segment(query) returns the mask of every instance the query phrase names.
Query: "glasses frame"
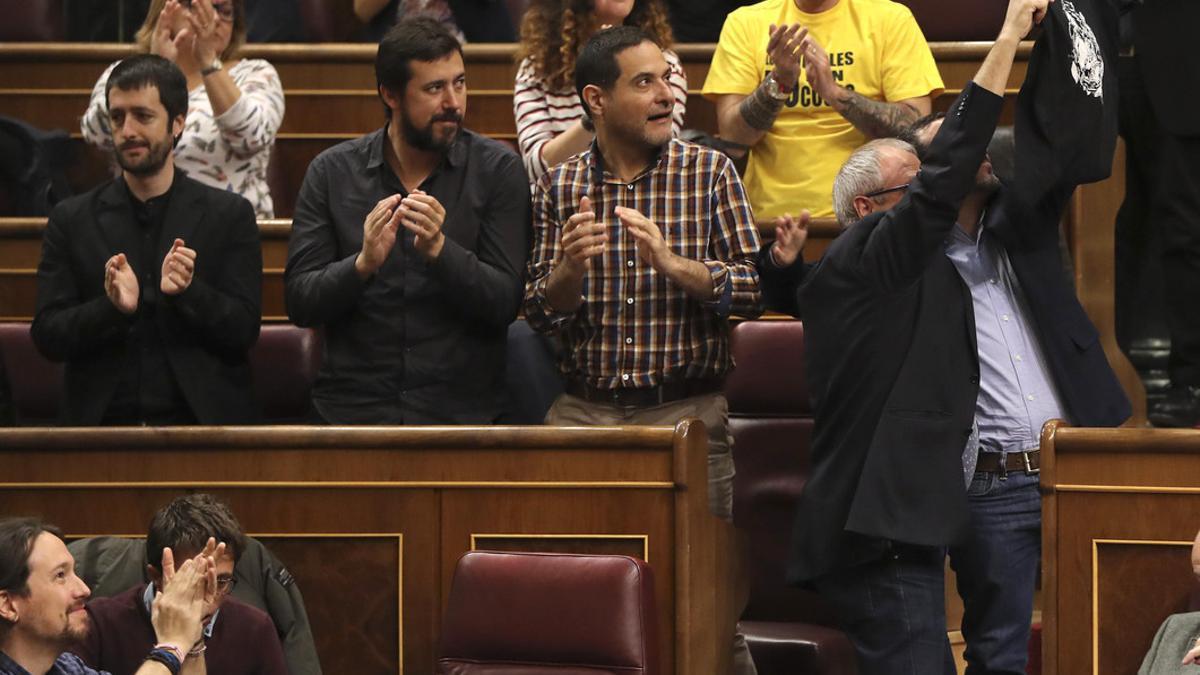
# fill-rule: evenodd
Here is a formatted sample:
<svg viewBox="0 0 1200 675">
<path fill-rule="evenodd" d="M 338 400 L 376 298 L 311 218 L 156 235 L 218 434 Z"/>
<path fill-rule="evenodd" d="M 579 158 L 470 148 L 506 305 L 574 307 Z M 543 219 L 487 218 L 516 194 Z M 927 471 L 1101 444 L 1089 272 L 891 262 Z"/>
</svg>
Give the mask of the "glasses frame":
<svg viewBox="0 0 1200 675">
<path fill-rule="evenodd" d="M 869 198 L 874 198 L 893 192 L 906 190 L 910 187 L 911 183 L 906 183 L 898 185 L 884 188 L 864 194 L 863 196 Z"/>
<path fill-rule="evenodd" d="M 227 578 L 218 577 L 216 581 L 216 588 L 218 595 L 229 595 L 237 585 L 237 576 L 231 576 Z"/>
</svg>

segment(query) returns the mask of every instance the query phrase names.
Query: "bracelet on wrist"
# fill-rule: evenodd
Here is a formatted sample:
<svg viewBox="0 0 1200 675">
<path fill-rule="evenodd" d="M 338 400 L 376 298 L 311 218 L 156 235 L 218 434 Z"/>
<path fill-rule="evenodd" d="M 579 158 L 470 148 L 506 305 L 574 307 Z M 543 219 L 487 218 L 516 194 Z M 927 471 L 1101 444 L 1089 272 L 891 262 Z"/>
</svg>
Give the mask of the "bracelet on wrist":
<svg viewBox="0 0 1200 675">
<path fill-rule="evenodd" d="M 162 643 L 154 644 L 153 650 L 163 650 L 171 652 L 176 657 L 178 661 L 182 662 L 184 659 L 184 652 L 182 648 L 172 643 Z"/>
<path fill-rule="evenodd" d="M 167 668 L 171 675 L 178 675 L 182 667 L 182 661 L 173 652 L 166 649 L 159 648 L 155 648 L 146 656 L 145 661 L 156 662 L 161 664 Z"/>
</svg>

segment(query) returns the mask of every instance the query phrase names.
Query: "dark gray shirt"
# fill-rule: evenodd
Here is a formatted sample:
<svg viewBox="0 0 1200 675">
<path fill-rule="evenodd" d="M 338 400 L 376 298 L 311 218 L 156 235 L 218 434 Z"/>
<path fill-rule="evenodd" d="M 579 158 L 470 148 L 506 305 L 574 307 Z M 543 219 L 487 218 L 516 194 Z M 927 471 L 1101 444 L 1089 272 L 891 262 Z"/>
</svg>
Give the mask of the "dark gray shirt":
<svg viewBox="0 0 1200 675">
<path fill-rule="evenodd" d="M 45 675 L 108 675 L 107 671 L 97 671 L 87 667 L 76 655 L 69 653 L 63 653 L 56 660 L 50 670 L 46 671 Z M 4 653 L 0 651 L 0 675 L 32 675 L 22 667 L 13 661 Z"/>
<path fill-rule="evenodd" d="M 406 192 L 384 158 L 386 127 L 364 137 L 340 144 L 320 154 L 308 168 L 294 215 L 285 278 L 287 313 L 296 325 L 324 327 L 324 358 L 313 393 L 314 408 L 327 421 L 340 424 L 488 424 L 500 416 L 504 395 L 505 335 L 520 306 L 530 233 L 530 195 L 521 159 L 505 145 L 463 129 L 441 165 L 419 187 L 445 207 L 445 244 L 438 259 L 430 264 L 413 248 L 413 235 L 402 227 L 396 245 L 379 271 L 365 282 L 359 279 L 353 263 L 361 249 L 364 218 L 382 198 Z"/>
</svg>

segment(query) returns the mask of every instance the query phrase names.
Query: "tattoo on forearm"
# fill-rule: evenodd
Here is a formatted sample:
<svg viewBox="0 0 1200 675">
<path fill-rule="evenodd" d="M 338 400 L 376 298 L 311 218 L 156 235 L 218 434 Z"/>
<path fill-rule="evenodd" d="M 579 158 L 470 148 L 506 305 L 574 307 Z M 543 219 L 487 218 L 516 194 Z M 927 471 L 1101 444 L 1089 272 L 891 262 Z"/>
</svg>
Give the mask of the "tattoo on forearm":
<svg viewBox="0 0 1200 675">
<path fill-rule="evenodd" d="M 896 137 L 920 117 L 918 111 L 907 103 L 889 103 L 870 99 L 850 90 L 844 90 L 840 102 L 842 107 L 841 114 L 857 128 L 870 138 Z"/>
<path fill-rule="evenodd" d="M 773 98 L 766 90 L 765 80 L 747 97 L 743 100 L 739 107 L 739 113 L 748 126 L 756 130 L 763 131 L 769 130 L 772 126 L 783 105 L 783 101 Z"/>
</svg>

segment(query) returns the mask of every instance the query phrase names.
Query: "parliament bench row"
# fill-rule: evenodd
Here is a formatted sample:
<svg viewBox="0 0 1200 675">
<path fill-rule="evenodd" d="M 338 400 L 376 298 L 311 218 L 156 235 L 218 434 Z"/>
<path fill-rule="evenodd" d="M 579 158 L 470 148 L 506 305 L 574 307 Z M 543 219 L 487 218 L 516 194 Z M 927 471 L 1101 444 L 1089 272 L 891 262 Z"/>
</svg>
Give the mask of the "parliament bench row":
<svg viewBox="0 0 1200 675">
<path fill-rule="evenodd" d="M 1002 21 L 1005 4 L 1000 2 L 964 3 L 953 0 L 899 0 L 912 10 L 927 39 L 932 40 L 987 40 L 993 38 Z M 67 38 L 66 4 L 65 0 L 0 0 L 0 8 L 10 20 L 0 31 L 0 41 L 61 41 Z M 297 0 L 302 32 L 311 42 L 334 42 L 350 39 L 362 25 L 355 17 L 350 4 L 325 0 Z M 515 34 L 519 34 L 520 21 L 531 0 L 504 0 Z M 134 3 L 125 10 L 130 11 L 138 4 Z"/>
<path fill-rule="evenodd" d="M 277 217 L 290 216 L 308 164 L 323 149 L 378 128 L 383 122 L 373 74 L 374 47 L 369 45 L 251 45 L 246 48 L 245 57 L 266 59 L 278 68 L 288 108 L 275 143 L 269 179 Z M 44 129 L 62 129 L 70 136 L 69 183 L 75 193 L 88 189 L 110 176 L 108 153 L 85 144 L 80 136 L 78 119 L 85 111 L 96 76 L 111 62 L 132 53 L 130 46 L 72 44 L 0 45 L 0 114 L 19 119 Z M 470 94 L 465 123 L 471 129 L 515 146 L 516 142 L 512 103 L 516 45 L 467 45 L 465 53 Z M 988 44 L 942 42 L 930 44 L 947 90 L 934 100 L 935 109 L 946 109 L 976 71 Z M 713 103 L 699 95 L 712 57 L 713 45 L 678 45 L 678 51 L 690 81 L 685 127 L 714 134 L 718 131 Z M 1012 92 L 1022 79 L 1029 46 L 1024 45 L 1009 85 Z M 1003 119 L 1010 123 L 1014 96 L 1010 96 Z"/>
<path fill-rule="evenodd" d="M 804 375 L 801 322 L 765 320 L 740 322 L 733 327 L 732 350 L 738 366 L 725 384 L 738 471 L 734 486 L 735 523 L 748 534 L 751 545 L 751 601 L 743 616 L 744 630 L 763 675 L 788 672 L 844 673 L 853 659 L 850 645 L 821 601 L 811 592 L 787 587 L 783 581 L 791 516 L 808 471 L 808 446 L 812 429 L 811 411 Z M 265 325 L 251 356 L 257 395 L 267 422 L 276 424 L 302 421 L 308 410 L 308 397 L 320 358 L 319 333 L 289 325 Z M 61 383 L 61 367 L 44 360 L 33 346 L 27 322 L 0 322 L 0 353 L 11 381 L 21 423 L 52 424 L 55 416 Z"/>
</svg>

